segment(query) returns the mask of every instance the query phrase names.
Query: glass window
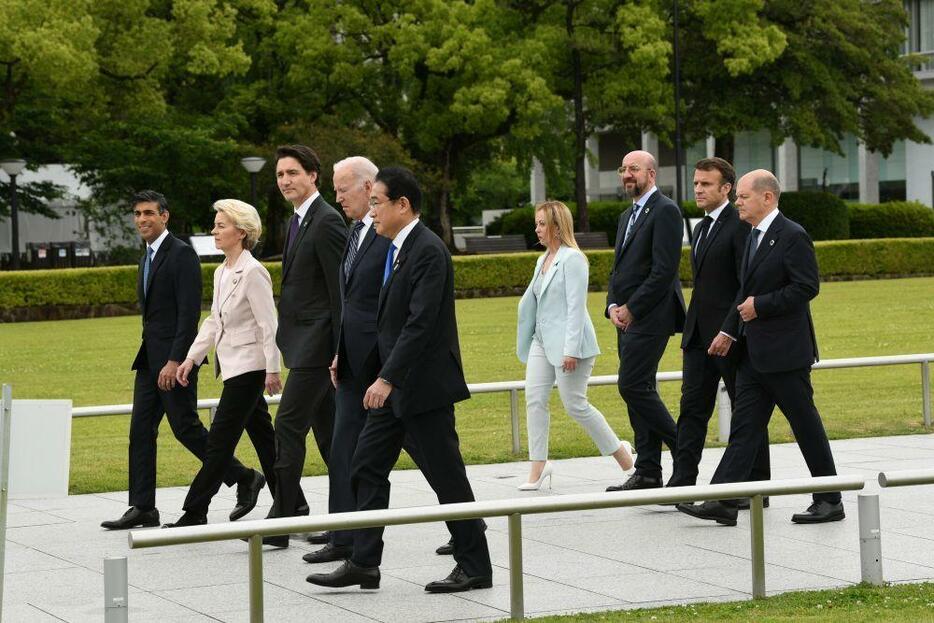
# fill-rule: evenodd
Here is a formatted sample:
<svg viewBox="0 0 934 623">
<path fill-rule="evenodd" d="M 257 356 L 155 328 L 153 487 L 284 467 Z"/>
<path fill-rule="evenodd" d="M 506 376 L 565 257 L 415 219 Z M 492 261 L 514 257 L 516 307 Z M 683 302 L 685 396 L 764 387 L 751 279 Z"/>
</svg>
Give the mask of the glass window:
<svg viewBox="0 0 934 623">
<path fill-rule="evenodd" d="M 733 164 L 737 174 L 737 178 L 755 169 L 763 169 L 774 170 L 774 149 L 771 143 L 770 133 L 765 129 L 753 132 L 738 132 L 734 138 L 734 160 Z"/>
<path fill-rule="evenodd" d="M 904 140 L 899 140 L 894 144 L 892 153 L 886 158 L 880 158 L 879 171 L 879 182 L 880 202 L 893 201 L 901 201 L 906 199 L 906 150 Z"/>
<path fill-rule="evenodd" d="M 859 196 L 859 167 L 858 142 L 854 135 L 847 134 L 839 144 L 843 152 L 843 156 L 827 151 L 811 147 L 799 147 L 799 190 L 825 190 L 846 199 L 857 200 Z"/>
</svg>

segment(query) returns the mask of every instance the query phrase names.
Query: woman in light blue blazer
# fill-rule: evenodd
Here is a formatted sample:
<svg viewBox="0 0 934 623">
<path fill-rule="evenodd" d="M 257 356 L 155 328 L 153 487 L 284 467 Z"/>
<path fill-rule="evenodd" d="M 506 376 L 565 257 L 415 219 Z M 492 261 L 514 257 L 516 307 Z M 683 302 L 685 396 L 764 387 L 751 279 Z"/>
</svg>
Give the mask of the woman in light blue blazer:
<svg viewBox="0 0 934 623">
<path fill-rule="evenodd" d="M 538 260 L 532 279 L 518 306 L 517 356 L 527 365 L 525 384 L 527 423 L 531 466 L 528 482 L 519 486 L 519 490 L 538 490 L 547 477 L 551 485 L 552 465 L 547 461 L 550 419 L 549 395 L 556 380 L 562 402 L 568 414 L 580 424 L 594 441 L 602 455 L 612 455 L 625 472 L 633 467 L 632 449 L 628 442 L 619 440 L 603 415 L 587 401 L 587 385 L 596 357 L 600 352 L 587 306 L 589 267 L 586 256 L 580 251 L 574 238 L 572 216 L 566 205 L 556 201 L 547 201 L 535 207 L 535 232 L 546 251 Z"/>
</svg>

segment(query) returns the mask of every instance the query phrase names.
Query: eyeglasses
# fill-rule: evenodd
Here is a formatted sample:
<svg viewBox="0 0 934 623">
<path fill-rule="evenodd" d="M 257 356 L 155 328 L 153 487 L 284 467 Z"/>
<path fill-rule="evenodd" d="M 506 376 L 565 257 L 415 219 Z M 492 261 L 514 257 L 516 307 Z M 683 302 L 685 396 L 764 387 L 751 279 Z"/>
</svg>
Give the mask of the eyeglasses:
<svg viewBox="0 0 934 623">
<path fill-rule="evenodd" d="M 368 203 L 370 209 L 374 209 L 378 206 L 387 203 L 397 201 L 398 199 L 387 199 L 380 201 L 371 198 Z"/>
<path fill-rule="evenodd" d="M 635 174 L 642 170 L 639 166 L 631 165 L 629 166 L 622 166 L 617 169 L 617 173 L 620 175 L 623 175 L 627 173 L 627 170 L 630 173 Z"/>
</svg>

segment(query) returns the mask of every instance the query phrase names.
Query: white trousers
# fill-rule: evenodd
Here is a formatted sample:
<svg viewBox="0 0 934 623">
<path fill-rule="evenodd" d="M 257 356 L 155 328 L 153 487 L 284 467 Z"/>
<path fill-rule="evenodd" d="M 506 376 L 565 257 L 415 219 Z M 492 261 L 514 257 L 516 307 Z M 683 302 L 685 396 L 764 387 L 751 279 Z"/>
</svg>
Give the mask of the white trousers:
<svg viewBox="0 0 934 623">
<path fill-rule="evenodd" d="M 581 425 L 593 440 L 602 455 L 610 455 L 618 449 L 621 442 L 610 427 L 602 413 L 587 401 L 587 384 L 594 365 L 595 357 L 579 360 L 574 372 L 564 372 L 561 367 L 554 367 L 548 361 L 540 341 L 536 336 L 532 341 L 527 363 L 525 385 L 529 456 L 531 461 L 546 461 L 548 456 L 550 420 L 549 399 L 552 386 L 557 381 L 559 394 L 567 413 Z"/>
</svg>

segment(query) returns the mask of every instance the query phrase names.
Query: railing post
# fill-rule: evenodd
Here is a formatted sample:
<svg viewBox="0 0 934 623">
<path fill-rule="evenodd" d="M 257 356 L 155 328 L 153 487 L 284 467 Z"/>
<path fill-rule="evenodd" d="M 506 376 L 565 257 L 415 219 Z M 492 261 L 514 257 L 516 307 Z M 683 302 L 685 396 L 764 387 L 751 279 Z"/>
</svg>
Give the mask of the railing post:
<svg viewBox="0 0 934 623">
<path fill-rule="evenodd" d="M 258 535 L 252 535 L 249 540 L 249 593 L 250 623 L 263 623 L 264 618 L 263 587 L 262 548 L 262 536 Z"/>
<path fill-rule="evenodd" d="M 732 410 L 731 402 L 725 384 L 721 381 L 718 387 L 717 402 L 719 437 L 720 443 L 727 443 L 729 440 L 731 426 Z"/>
<path fill-rule="evenodd" d="M 932 410 L 930 372 L 930 362 L 926 361 L 921 363 L 922 377 L 922 392 L 923 422 L 925 427 L 930 427 L 932 423 Z"/>
<path fill-rule="evenodd" d="M 10 439 L 11 433 L 12 403 L 11 385 L 5 384 L 2 387 L 2 399 L 0 399 L 0 620 L 2 620 L 3 589 L 5 574 L 5 554 L 8 496 Z"/>
<path fill-rule="evenodd" d="M 881 526 L 878 494 L 858 494 L 858 518 L 860 541 L 861 578 L 863 583 L 879 586 L 883 585 L 883 576 L 881 542 Z"/>
<path fill-rule="evenodd" d="M 509 559 L 510 569 L 510 597 L 511 619 L 517 621 L 524 620 L 524 599 L 522 553 L 522 518 L 521 514 L 516 513 L 508 516 Z"/>
<path fill-rule="evenodd" d="M 751 542 L 752 586 L 752 595 L 754 599 L 764 598 L 766 594 L 765 583 L 764 529 L 763 506 L 763 495 L 752 496 L 750 506 Z"/>
<path fill-rule="evenodd" d="M 213 406 L 209 408 L 209 424 L 212 424 L 216 416 L 217 406 Z"/>
<path fill-rule="evenodd" d="M 518 399 L 518 390 L 514 389 L 510 389 L 510 396 L 511 421 L 512 435 L 512 450 L 513 454 L 519 454 L 521 449 L 520 444 L 520 437 Z"/>
<path fill-rule="evenodd" d="M 128 580 L 127 557 L 112 557 L 104 559 L 105 623 L 128 623 Z"/>
</svg>

